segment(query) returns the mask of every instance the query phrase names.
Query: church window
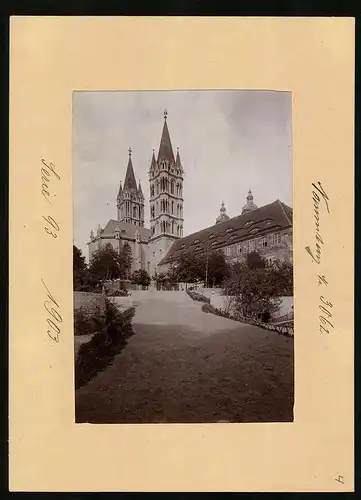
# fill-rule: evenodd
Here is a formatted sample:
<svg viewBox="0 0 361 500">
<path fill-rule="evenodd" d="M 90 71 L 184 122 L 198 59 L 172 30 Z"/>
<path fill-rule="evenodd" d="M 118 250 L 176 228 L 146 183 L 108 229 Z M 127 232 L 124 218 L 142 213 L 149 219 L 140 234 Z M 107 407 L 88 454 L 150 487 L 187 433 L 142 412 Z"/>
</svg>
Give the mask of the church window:
<svg viewBox="0 0 361 500">
<path fill-rule="evenodd" d="M 172 201 L 171 206 L 171 212 L 173 215 L 174 211 L 174 201 Z"/>
<path fill-rule="evenodd" d="M 171 194 L 174 194 L 174 182 L 175 181 L 171 180 Z"/>
<path fill-rule="evenodd" d="M 247 243 L 249 243 L 249 251 L 251 252 L 255 250 L 255 240 L 251 240 Z"/>
<path fill-rule="evenodd" d="M 238 244 L 236 248 L 237 248 L 237 253 L 241 253 L 242 252 L 242 248 L 241 244 Z"/>
<path fill-rule="evenodd" d="M 281 242 L 281 238 L 280 233 L 274 233 L 273 236 L 273 241 L 274 245 L 279 245 Z"/>
<path fill-rule="evenodd" d="M 226 256 L 230 256 L 231 254 L 231 247 L 229 246 L 228 245 L 225 249 Z"/>
<path fill-rule="evenodd" d="M 260 243 L 261 247 L 265 248 L 265 246 L 266 248 L 268 243 L 266 238 L 264 237 L 260 239 Z"/>
<path fill-rule="evenodd" d="M 156 193 L 158 196 L 159 192 L 159 183 L 157 179 L 156 184 Z"/>
</svg>

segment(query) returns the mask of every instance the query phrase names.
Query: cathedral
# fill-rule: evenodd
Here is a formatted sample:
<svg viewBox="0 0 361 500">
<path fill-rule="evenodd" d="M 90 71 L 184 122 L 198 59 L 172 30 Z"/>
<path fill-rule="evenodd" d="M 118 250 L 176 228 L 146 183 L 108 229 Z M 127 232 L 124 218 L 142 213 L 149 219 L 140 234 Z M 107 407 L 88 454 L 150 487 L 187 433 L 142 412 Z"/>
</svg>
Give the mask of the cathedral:
<svg viewBox="0 0 361 500">
<path fill-rule="evenodd" d="M 250 188 L 245 203 L 239 216 L 231 218 L 227 215 L 224 202 L 222 202 L 219 215 L 213 225 L 190 235 L 183 237 L 183 188 L 184 172 L 178 147 L 174 156 L 167 120 L 167 112 L 165 110 L 163 128 L 157 156 L 154 149 L 149 170 L 149 197 L 150 219 L 149 228 L 145 228 L 144 211 L 145 200 L 140 182 L 137 185 L 132 159 L 132 151 L 129 147 L 129 155 L 124 184 L 120 183 L 116 200 L 117 218 L 109 220 L 103 229 L 98 225 L 96 233 L 91 231 L 88 244 L 90 260 L 94 252 L 108 244 L 118 252 L 124 242 L 128 242 L 132 251 L 132 270 L 145 269 L 151 277 L 156 272 L 164 272 L 177 260 L 182 252 L 189 250 L 199 254 L 215 250 L 223 250 L 227 260 L 231 262 L 244 260 L 248 252 L 257 250 L 268 263 L 277 260 L 292 262 L 292 209 L 279 200 L 259 208 L 254 202 L 252 192 Z"/>
</svg>

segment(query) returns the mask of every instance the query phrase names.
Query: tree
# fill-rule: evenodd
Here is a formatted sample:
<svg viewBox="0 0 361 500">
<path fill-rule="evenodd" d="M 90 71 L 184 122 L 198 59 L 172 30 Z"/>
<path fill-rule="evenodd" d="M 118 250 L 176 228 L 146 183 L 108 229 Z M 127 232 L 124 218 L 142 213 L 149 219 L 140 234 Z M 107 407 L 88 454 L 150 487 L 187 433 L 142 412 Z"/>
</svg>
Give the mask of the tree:
<svg viewBox="0 0 361 500">
<path fill-rule="evenodd" d="M 223 252 L 219 251 L 211 251 L 208 256 L 208 268 L 207 279 L 208 283 L 212 286 L 217 286 L 221 285 L 224 280 L 229 277 L 230 271 L 229 265 L 227 263 Z M 207 266 L 207 262 L 205 262 L 205 266 Z"/>
<path fill-rule="evenodd" d="M 128 277 L 130 273 L 132 262 L 132 251 L 130 246 L 128 242 L 126 240 L 121 247 L 120 249 L 119 256 L 119 264 L 121 271 L 121 278 L 128 278 Z"/>
<path fill-rule="evenodd" d="M 178 282 L 194 283 L 200 280 L 204 279 L 205 271 L 205 267 L 200 257 L 196 255 L 192 252 L 188 250 L 182 253 L 180 257 L 177 261 L 173 266 L 171 270 L 172 274 L 176 278 Z"/>
<path fill-rule="evenodd" d="M 242 317 L 261 320 L 267 322 L 271 317 L 278 310 L 281 303 L 280 297 L 284 295 L 287 278 L 286 269 L 289 274 L 289 267 L 280 264 L 281 272 L 276 266 L 264 267 L 254 267 L 254 261 L 249 267 L 248 262 L 232 266 L 229 279 L 225 282 L 224 289 L 224 294 L 230 296 L 229 307 L 233 306 L 235 311 Z"/>
<path fill-rule="evenodd" d="M 150 278 L 149 275 L 146 270 L 135 270 L 132 275 L 132 283 L 142 286 L 149 286 L 150 282 Z"/>
<path fill-rule="evenodd" d="M 103 281 L 106 280 L 110 280 L 127 277 L 131 263 L 131 250 L 128 243 L 128 247 L 124 244 L 120 251 L 120 252 L 115 251 L 111 245 L 107 244 L 105 247 L 98 250 L 94 253 L 90 261 L 89 270 L 92 275 Z"/>
<path fill-rule="evenodd" d="M 88 271 L 84 256 L 82 254 L 81 250 L 74 245 L 73 246 L 73 287 L 75 291 L 80 291 L 85 284 L 87 279 L 87 273 Z"/>
<path fill-rule="evenodd" d="M 265 261 L 258 252 L 254 251 L 247 254 L 247 266 L 251 269 L 261 269 L 266 267 L 266 263 Z"/>
<path fill-rule="evenodd" d="M 285 262 L 275 261 L 272 265 L 275 275 L 275 277 L 278 281 L 278 285 L 281 291 L 283 296 L 293 296 L 293 266 L 290 262 Z"/>
<path fill-rule="evenodd" d="M 73 246 L 73 287 L 75 291 L 93 291 L 97 292 L 101 290 L 101 286 L 99 281 L 96 277 L 92 275 L 85 261 L 85 258 L 82 254 L 81 250 L 74 245 Z"/>
</svg>

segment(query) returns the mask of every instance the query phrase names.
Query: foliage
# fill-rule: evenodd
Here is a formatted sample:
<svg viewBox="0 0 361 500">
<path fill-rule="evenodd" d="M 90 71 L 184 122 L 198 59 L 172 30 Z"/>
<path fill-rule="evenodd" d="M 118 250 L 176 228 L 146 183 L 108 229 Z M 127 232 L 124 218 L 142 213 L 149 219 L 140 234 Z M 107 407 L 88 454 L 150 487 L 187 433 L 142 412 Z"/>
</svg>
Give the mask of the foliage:
<svg viewBox="0 0 361 500">
<path fill-rule="evenodd" d="M 229 267 L 225 259 L 223 252 L 219 251 L 212 251 L 200 254 L 195 254 L 190 250 L 184 251 L 172 268 L 172 272 L 176 281 L 189 283 L 204 282 L 207 280 L 207 285 L 217 286 L 221 284 L 225 278 L 229 277 Z"/>
<path fill-rule="evenodd" d="M 74 245 L 73 246 L 73 287 L 74 291 L 96 292 L 100 292 L 102 287 L 99 279 L 91 273 L 85 261 L 85 258 L 82 254 L 81 250 Z"/>
<path fill-rule="evenodd" d="M 282 296 L 293 296 L 293 267 L 291 263 L 285 262 L 275 261 L 271 266 L 275 274 L 275 278 L 278 282 L 278 286 L 282 292 Z"/>
<path fill-rule="evenodd" d="M 258 252 L 254 251 L 253 252 L 249 252 L 246 259 L 247 265 L 250 269 L 261 269 L 266 267 L 266 263 L 264 259 L 262 258 Z"/>
<path fill-rule="evenodd" d="M 232 266 L 229 279 L 225 282 L 223 293 L 230 297 L 229 306 L 228 311 L 232 306 L 235 311 L 240 317 L 245 318 L 257 319 L 264 322 L 268 322 L 271 318 L 279 309 L 281 302 L 280 297 L 284 295 L 286 291 L 292 291 L 292 267 L 288 264 L 276 264 L 271 266 L 261 267 L 255 266 L 255 260 L 250 261 L 245 264 L 239 264 Z"/>
<path fill-rule="evenodd" d="M 90 260 L 89 270 L 91 274 L 100 280 L 112 280 L 120 278 L 123 279 L 127 277 L 129 273 L 132 261 L 131 254 L 131 249 L 128 243 L 126 241 L 118 252 L 109 244 L 95 252 Z"/>
<path fill-rule="evenodd" d="M 103 327 L 90 341 L 80 347 L 76 361 L 75 368 L 75 388 L 77 389 L 85 384 L 95 376 L 100 371 L 105 369 L 116 355 L 120 353 L 125 346 L 129 337 L 133 334 L 132 326 L 131 322 L 134 315 L 135 309 L 131 308 L 126 314 L 121 314 L 115 305 L 107 299 L 106 306 L 106 314 Z"/>
<path fill-rule="evenodd" d="M 123 289 L 115 289 L 113 290 L 106 290 L 106 295 L 110 297 L 124 297 L 129 296 L 129 292 L 127 290 Z"/>
<path fill-rule="evenodd" d="M 132 275 L 131 281 L 137 285 L 145 286 L 149 286 L 150 284 L 150 277 L 146 270 L 135 270 Z"/>
<path fill-rule="evenodd" d="M 187 290 L 187 293 L 193 300 L 203 302 L 210 304 L 210 299 L 197 292 Z"/>
<path fill-rule="evenodd" d="M 193 283 L 201 280 L 205 273 L 202 274 L 202 262 L 200 257 L 189 250 L 187 250 L 181 254 L 178 260 L 172 265 L 171 272 L 174 277 L 176 277 L 178 282 Z"/>
<path fill-rule="evenodd" d="M 207 279 L 208 283 L 206 285 L 210 284 L 212 287 L 221 285 L 224 280 L 229 277 L 230 272 L 230 268 L 225 259 L 224 253 L 220 251 L 213 251 L 209 253 L 208 260 L 208 274 Z"/>
<path fill-rule="evenodd" d="M 177 277 L 173 270 L 172 269 L 167 272 L 157 273 L 156 271 L 152 278 L 155 281 L 157 289 L 170 290 L 174 289 L 178 286 Z"/>
</svg>

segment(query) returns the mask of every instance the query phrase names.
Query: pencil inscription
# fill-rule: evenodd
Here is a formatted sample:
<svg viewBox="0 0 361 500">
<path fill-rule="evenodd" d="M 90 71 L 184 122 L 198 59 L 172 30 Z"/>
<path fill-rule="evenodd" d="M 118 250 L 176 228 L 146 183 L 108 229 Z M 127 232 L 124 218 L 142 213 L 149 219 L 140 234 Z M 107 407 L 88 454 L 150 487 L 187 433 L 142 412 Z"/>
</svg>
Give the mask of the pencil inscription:
<svg viewBox="0 0 361 500">
<path fill-rule="evenodd" d="M 44 302 L 44 308 L 47 313 L 47 324 L 49 329 L 47 329 L 47 334 L 53 341 L 57 343 L 59 342 L 60 328 L 59 326 L 62 321 L 62 317 L 60 313 L 59 314 L 60 307 L 57 301 L 52 294 L 43 279 L 41 279 L 46 291 L 47 295 L 46 299 Z"/>
</svg>

